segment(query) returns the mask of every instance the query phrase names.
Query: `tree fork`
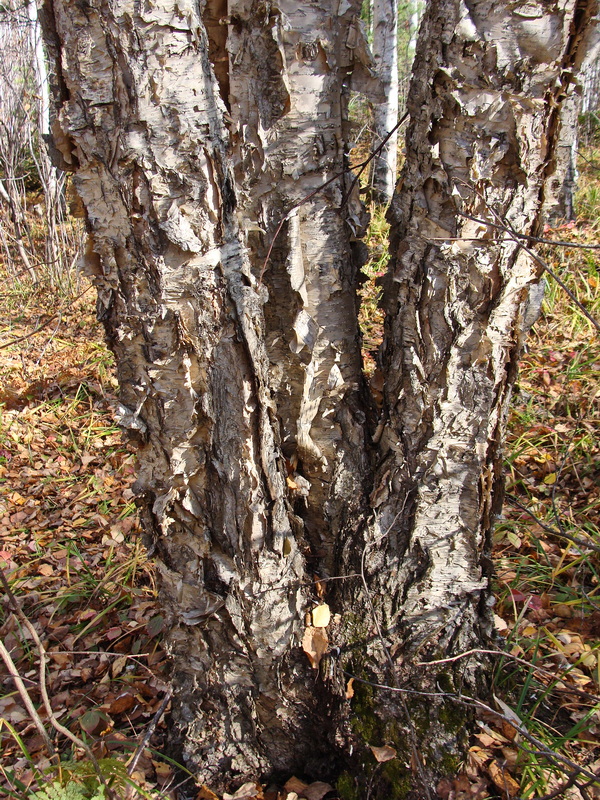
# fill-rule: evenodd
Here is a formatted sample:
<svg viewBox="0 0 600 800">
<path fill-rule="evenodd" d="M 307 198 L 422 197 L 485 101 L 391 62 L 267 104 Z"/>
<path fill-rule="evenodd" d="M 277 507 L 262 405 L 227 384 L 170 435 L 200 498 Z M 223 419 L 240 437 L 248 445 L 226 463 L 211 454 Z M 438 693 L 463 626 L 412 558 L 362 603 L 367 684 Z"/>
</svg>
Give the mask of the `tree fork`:
<svg viewBox="0 0 600 800">
<path fill-rule="evenodd" d="M 346 166 L 347 98 L 351 86 L 368 87 L 370 64 L 360 33 L 358 1 L 266 4 L 235 0 L 221 18 L 222 4 L 160 2 L 46 0 L 42 19 L 56 82 L 53 137 L 85 206 L 90 240 L 84 260 L 98 290 L 98 309 L 118 366 L 121 423 L 137 442 L 140 468 L 137 486 L 147 531 L 158 553 L 162 605 L 170 623 L 167 643 L 174 665 L 174 724 L 187 764 L 214 789 L 270 774 L 332 777 L 346 760 L 345 786 L 370 780 L 371 797 L 427 795 L 439 775 L 452 772 L 463 741 L 465 716 L 445 699 L 425 703 L 418 693 L 401 702 L 370 684 L 417 691 L 475 691 L 487 669 L 475 659 L 425 668 L 416 663 L 448 658 L 486 643 L 491 633 L 488 553 L 491 528 L 501 495 L 501 442 L 507 406 L 522 344 L 521 319 L 538 268 L 516 242 L 468 217 L 493 220 L 490 208 L 526 235 L 538 233 L 555 141 L 548 88 L 577 66 L 589 4 L 529 5 L 526 17 L 507 3 L 431 0 L 422 26 L 411 92 L 406 165 L 392 205 L 392 260 L 385 281 L 386 335 L 380 364 L 385 380 L 383 408 L 376 413 L 362 378 L 356 292 L 365 217 L 350 181 L 330 184 L 307 204 L 298 203 Z M 330 649 L 317 676 L 301 648 L 307 613 L 318 601 L 314 575 L 321 577 L 334 616 L 327 630 Z M 367 745 L 394 744 L 400 755 L 369 779 L 374 762 Z M 347 700 L 345 671 L 367 681 Z M 296 205 L 273 247 L 269 248 L 283 214 Z"/>
</svg>

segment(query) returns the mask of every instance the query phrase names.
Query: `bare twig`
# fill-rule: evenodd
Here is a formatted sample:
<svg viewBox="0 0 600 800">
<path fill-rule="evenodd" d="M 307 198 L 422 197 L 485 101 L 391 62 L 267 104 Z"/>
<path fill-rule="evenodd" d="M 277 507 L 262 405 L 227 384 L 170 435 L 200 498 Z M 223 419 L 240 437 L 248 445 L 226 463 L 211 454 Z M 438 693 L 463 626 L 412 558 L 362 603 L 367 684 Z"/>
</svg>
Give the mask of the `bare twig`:
<svg viewBox="0 0 600 800">
<path fill-rule="evenodd" d="M 467 182 L 461 181 L 459 182 L 479 197 L 496 220 L 496 223 L 470 215 L 458 209 L 455 211 L 461 216 L 491 228 L 505 232 L 546 272 L 554 279 L 577 307 L 600 333 L 600 324 L 587 310 L 565 283 L 548 265 L 540 256 L 524 244 L 523 240 L 530 241 L 536 241 L 536 237 L 521 233 L 517 231 L 501 217 L 478 190 Z M 561 244 L 547 239 L 547 244 Z M 599 246 L 592 246 L 592 249 L 600 248 Z M 570 242 L 568 246 L 573 246 Z"/>
<path fill-rule="evenodd" d="M 6 578 L 4 572 L 0 567 L 0 581 L 15 613 L 28 630 L 37 648 L 40 659 L 39 674 L 40 692 L 45 710 L 49 721 L 56 731 L 60 733 L 68 739 L 77 747 L 82 748 L 93 765 L 99 780 L 106 789 L 110 798 L 112 793 L 105 780 L 97 760 L 92 750 L 87 744 L 59 722 L 55 715 L 47 692 L 46 675 L 46 650 L 35 628 L 21 608 Z"/>
<path fill-rule="evenodd" d="M 600 546 L 593 543 L 577 537 L 548 525 L 538 518 L 530 509 L 520 502 L 517 498 L 510 494 L 506 494 L 506 499 L 513 505 L 519 508 L 525 512 L 544 530 L 552 535 L 566 539 L 581 547 L 600 553 Z"/>
<path fill-rule="evenodd" d="M 567 669 L 560 675 L 553 671 L 545 668 L 534 662 L 529 661 L 506 651 L 481 648 L 474 648 L 457 655 L 441 659 L 425 662 L 418 662 L 416 666 L 433 666 L 446 663 L 451 663 L 473 655 L 481 654 L 484 655 L 494 655 L 511 660 L 536 672 L 553 678 L 558 681 L 561 681 L 568 676 L 570 669 L 573 665 Z M 561 687 L 555 686 L 553 687 L 545 687 L 555 692 L 577 695 L 593 703 L 600 704 L 600 696 L 589 693 L 575 687 L 569 686 Z"/>
<path fill-rule="evenodd" d="M 598 776 L 582 766 L 577 764 L 561 754 L 548 749 L 541 741 L 529 733 L 522 724 L 518 725 L 515 720 L 502 713 L 497 711 L 485 703 L 475 698 L 464 695 L 445 692 L 428 692 L 402 687 L 395 687 L 363 679 L 344 670 L 344 674 L 370 686 L 396 693 L 416 695 L 426 697 L 439 697 L 449 699 L 468 707 L 478 708 L 502 720 L 518 730 L 520 735 L 536 748 L 536 753 L 543 756 L 552 763 L 564 765 L 594 782 L 598 782 Z"/>
<path fill-rule="evenodd" d="M 62 313 L 62 309 L 60 309 L 56 312 L 44 322 L 39 325 L 32 331 L 20 337 L 18 337 L 6 343 L 0 344 L 0 349 L 4 349 L 27 339 L 31 337 L 49 325 L 57 316 L 61 317 Z M 91 285 L 73 299 L 69 301 L 69 305 L 71 305 L 85 295 L 92 287 Z"/>
<path fill-rule="evenodd" d="M 329 179 L 294 204 L 288 211 L 280 221 L 271 240 L 260 274 L 261 284 L 270 259 L 275 242 L 285 222 L 289 220 L 294 211 L 335 181 L 352 171 L 359 170 L 354 177 L 350 187 L 343 197 L 340 206 L 340 210 L 345 206 L 349 199 L 355 186 L 367 165 L 379 154 L 389 139 L 393 134 L 408 117 L 408 111 L 372 152 L 366 160 L 356 165 L 349 166 L 341 172 L 337 173 Z"/>
<path fill-rule="evenodd" d="M 47 327 L 58 315 L 59 317 L 59 311 L 50 317 L 44 322 L 39 325 L 32 331 L 22 336 L 16 338 L 6 343 L 0 344 L 0 349 L 4 349 L 13 345 L 21 342 L 26 340 L 30 338 L 40 331 Z"/>
<path fill-rule="evenodd" d="M 579 150 L 578 151 L 578 155 L 594 170 L 600 172 L 600 166 L 596 165 L 592 160 L 588 158 Z"/>
<path fill-rule="evenodd" d="M 542 238 L 527 234 L 521 233 L 502 223 L 493 223 L 465 213 L 459 210 L 460 217 L 461 216 L 489 227 L 506 232 L 510 233 L 512 238 L 522 240 L 536 244 L 542 244 L 570 248 L 593 250 L 600 250 L 600 244 L 586 244 L 561 240 L 555 240 Z M 466 184 L 468 188 L 473 189 L 471 185 Z"/>
<path fill-rule="evenodd" d="M 134 771 L 136 766 L 154 731 L 172 697 L 172 687 L 169 687 L 160 705 L 152 719 L 142 739 L 131 758 L 127 768 L 128 775 L 131 776 Z"/>
<path fill-rule="evenodd" d="M 360 164 L 354 166 L 348 169 L 354 170 L 357 169 L 359 170 L 355 176 L 349 188 L 342 201 L 341 205 L 342 209 L 348 201 L 351 195 L 362 174 L 368 165 L 383 149 L 391 137 L 406 120 L 409 116 L 408 110 L 399 120 L 397 124 L 389 131 L 376 148 L 372 152 L 366 160 Z"/>
<path fill-rule="evenodd" d="M 600 333 L 600 323 L 592 316 L 560 277 L 548 265 L 544 260 L 533 251 L 520 242 L 517 242 L 520 246 L 531 258 L 537 262 L 540 267 L 552 277 L 569 297 L 575 305 L 581 312 L 592 324 Z"/>
<path fill-rule="evenodd" d="M 6 667 L 14 682 L 21 698 L 31 718 L 39 732 L 49 752 L 53 756 L 57 755 L 53 744 L 35 707 L 19 673 L 11 657 L 1 638 L 0 640 L 0 655 L 6 666 Z"/>
<path fill-rule="evenodd" d="M 560 785 L 553 791 L 545 795 L 532 799 L 535 800 L 554 800 L 554 798 L 561 797 L 567 789 L 572 788 L 577 782 L 579 775 L 574 771 L 565 782 Z"/>
</svg>

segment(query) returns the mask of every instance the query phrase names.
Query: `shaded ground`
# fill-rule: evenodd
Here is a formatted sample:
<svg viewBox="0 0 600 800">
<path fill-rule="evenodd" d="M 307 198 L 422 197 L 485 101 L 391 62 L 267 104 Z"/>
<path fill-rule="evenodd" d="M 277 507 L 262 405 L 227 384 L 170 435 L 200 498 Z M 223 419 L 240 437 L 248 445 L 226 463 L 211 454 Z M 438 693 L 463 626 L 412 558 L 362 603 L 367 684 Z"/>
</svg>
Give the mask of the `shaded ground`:
<svg viewBox="0 0 600 800">
<path fill-rule="evenodd" d="M 54 712 L 61 723 L 92 743 L 95 755 L 101 759 L 115 751 L 130 756 L 138 744 L 141 731 L 155 713 L 167 688 L 168 668 L 159 640 L 163 621 L 156 611 L 154 575 L 138 535 L 139 526 L 130 488 L 134 478 L 134 461 L 113 421 L 115 383 L 111 358 L 101 343 L 101 331 L 94 318 L 91 290 L 57 310 L 53 291 L 47 287 L 8 289 L 1 293 L 0 343 L 27 336 L 20 343 L 0 349 L 0 370 L 2 374 L 0 433 L 0 563 L 22 607 L 44 640 L 48 655 L 47 686 Z M 5 672 L 0 700 L 0 715 L 7 723 L 0 729 L 5 777 L 15 773 L 26 787 L 36 775 L 27 763 L 29 755 L 39 769 L 49 764 L 42 740 Z M 0 634 L 27 686 L 35 706 L 41 705 L 35 648 L 3 596 Z M 171 768 L 146 754 L 137 762 L 139 775 L 159 783 L 170 776 Z M 22 734 L 20 744 L 8 727 L 13 726 Z M 29 334 L 49 319 L 49 323 L 33 336 Z M 153 743 L 160 748 L 160 730 Z"/>
</svg>

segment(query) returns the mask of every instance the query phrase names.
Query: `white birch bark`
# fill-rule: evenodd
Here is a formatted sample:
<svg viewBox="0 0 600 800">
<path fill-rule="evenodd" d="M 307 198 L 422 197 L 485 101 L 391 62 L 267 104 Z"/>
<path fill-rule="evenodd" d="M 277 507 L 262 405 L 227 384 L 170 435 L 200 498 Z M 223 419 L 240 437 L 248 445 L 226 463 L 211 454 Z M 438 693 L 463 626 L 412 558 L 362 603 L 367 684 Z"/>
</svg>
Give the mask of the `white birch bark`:
<svg viewBox="0 0 600 800">
<path fill-rule="evenodd" d="M 368 464 L 355 287 L 357 272 L 352 241 L 363 225 L 355 198 L 339 213 L 344 187 L 339 181 L 289 218 L 263 275 L 263 262 L 281 217 L 302 198 L 344 168 L 345 98 L 352 73 L 361 71 L 365 59 L 358 21 L 358 2 L 284 3 L 277 11 L 249 2 L 206 4 L 203 19 L 194 5 L 166 0 L 145 3 L 92 1 L 85 8 L 57 1 L 48 6 L 44 21 L 48 45 L 54 54 L 57 107 L 54 135 L 64 163 L 75 168 L 74 184 L 86 207 L 90 239 L 85 262 L 98 287 L 98 309 L 119 367 L 121 424 L 139 440 L 140 474 L 136 485 L 146 513 L 146 529 L 160 559 L 162 603 L 169 616 L 168 646 L 174 661 L 178 724 L 187 761 L 212 785 L 329 759 L 331 749 L 310 664 L 300 648 L 312 576 L 334 570 L 338 529 L 358 527 Z"/>
<path fill-rule="evenodd" d="M 566 88 L 584 55 L 586 31 L 597 4 L 579 0 L 562 0 L 552 12 L 544 2 L 518 6 L 495 0 L 431 0 L 422 23 L 409 102 L 411 121 L 407 136 L 407 159 L 391 209 L 393 259 L 386 279 L 384 302 L 387 313 L 383 358 L 384 406 L 378 434 L 380 458 L 372 499 L 376 520 L 367 540 L 367 580 L 395 666 L 394 676 L 388 667 L 373 672 L 374 657 L 366 674 L 434 692 L 440 685 L 440 671 L 417 669 L 413 664 L 465 651 L 490 635 L 488 546 L 494 517 L 501 505 L 503 434 L 508 403 L 523 342 L 523 319 L 530 290 L 540 279 L 538 267 L 504 231 L 486 225 L 505 224 L 522 233 L 541 234 L 547 181 L 554 169 L 560 109 Z M 410 701 L 411 721 L 396 707 L 407 738 L 416 726 L 425 771 L 456 746 L 456 733 L 439 725 L 439 700 L 418 701 Z M 485 665 L 476 657 L 444 672 L 442 686 L 475 693 L 485 685 Z M 390 719 L 395 700 L 381 698 L 381 719 Z M 373 652 L 382 647 L 372 627 Z M 405 586 L 400 595 L 392 587 Z"/>
<path fill-rule="evenodd" d="M 398 0 L 373 0 L 373 42 L 372 47 L 376 70 L 382 84 L 385 102 L 373 104 L 373 148 L 377 148 L 398 123 L 399 94 L 398 73 Z M 395 188 L 397 169 L 398 133 L 394 132 L 374 160 L 371 179 L 374 196 L 381 202 L 386 204 L 390 202 Z"/>
<path fill-rule="evenodd" d="M 586 96 L 586 84 L 592 71 L 596 68 L 600 54 L 600 24 L 597 19 L 592 24 L 585 56 L 581 66 L 578 80 L 574 75 L 571 83 L 566 86 L 567 95 L 562 105 L 558 138 L 555 171 L 549 182 L 547 201 L 547 212 L 549 220 L 554 223 L 575 220 L 575 194 L 577 186 L 577 161 L 579 142 L 579 115 L 589 100 Z"/>
</svg>

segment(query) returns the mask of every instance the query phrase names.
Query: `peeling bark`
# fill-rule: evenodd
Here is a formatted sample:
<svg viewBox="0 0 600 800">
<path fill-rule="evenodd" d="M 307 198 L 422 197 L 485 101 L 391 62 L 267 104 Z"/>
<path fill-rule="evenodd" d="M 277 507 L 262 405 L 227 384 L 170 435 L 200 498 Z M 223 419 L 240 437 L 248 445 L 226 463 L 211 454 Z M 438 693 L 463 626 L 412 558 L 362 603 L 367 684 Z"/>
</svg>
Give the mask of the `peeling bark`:
<svg viewBox="0 0 600 800">
<path fill-rule="evenodd" d="M 140 472 L 136 485 L 149 543 L 157 554 L 175 686 L 174 735 L 199 779 L 215 788 L 268 774 L 334 777 L 344 759 L 351 774 L 365 774 L 368 745 L 394 741 L 403 758 L 382 770 L 381 798 L 407 784 L 422 787 L 451 766 L 433 759 L 444 747 L 456 751 L 464 720 L 445 721 L 434 703 L 401 703 L 363 688 L 351 704 L 345 697 L 343 666 L 365 678 L 423 690 L 442 680 L 455 687 L 459 672 L 419 672 L 413 663 L 466 649 L 489 635 L 487 545 L 499 493 L 502 428 L 521 344 L 521 321 L 529 288 L 540 276 L 510 239 L 461 214 L 496 221 L 492 209 L 521 231 L 537 233 L 555 149 L 557 118 L 566 73 L 576 65 L 589 8 L 582 2 L 524 10 L 487 2 L 432 1 L 424 23 L 413 82 L 407 164 L 393 205 L 394 253 L 384 297 L 388 315 L 382 365 L 387 384 L 379 423 L 362 377 L 356 294 L 365 217 L 357 196 L 342 204 L 350 182 L 343 177 L 302 201 L 346 167 L 346 99 L 349 86 L 373 79 L 358 20 L 358 0 L 268 4 L 252 0 L 175 1 L 47 0 L 42 17 L 55 83 L 54 142 L 85 206 L 90 240 L 84 261 L 98 288 L 98 310 L 118 366 L 121 423 L 138 445 Z M 301 648 L 308 612 L 317 599 L 314 577 L 342 579 L 324 584 L 334 616 L 326 631 L 330 646 L 316 674 Z M 404 766 L 416 735 L 421 749 L 414 777 Z M 481 671 L 471 662 L 463 677 L 470 688 Z"/>
<path fill-rule="evenodd" d="M 161 601 L 170 618 L 169 649 L 174 661 L 178 719 L 186 757 L 212 785 L 313 761 L 315 773 L 331 771 L 318 760 L 332 758 L 326 735 L 317 733 L 322 712 L 310 665 L 300 648 L 311 579 L 334 569 L 337 529 L 364 503 L 368 456 L 365 449 L 363 388 L 355 290 L 360 250 L 353 242 L 365 220 L 355 201 L 339 213 L 344 184 L 337 184 L 291 216 L 263 276 L 262 262 L 283 213 L 345 166 L 346 91 L 355 67 L 362 69 L 358 4 L 285 5 L 275 12 L 258 2 L 237 3 L 226 19 L 224 3 L 210 2 L 199 16 L 193 3 L 97 3 L 46 6 L 46 35 L 56 53 L 56 80 L 64 87 L 55 118 L 56 145 L 76 168 L 74 183 L 86 209 L 90 240 L 84 263 L 98 287 L 98 312 L 117 360 L 120 385 L 120 422 L 139 442 L 140 473 L 136 486 L 144 510 L 146 530 L 160 558 Z"/>
<path fill-rule="evenodd" d="M 541 234 L 546 185 L 555 165 L 559 112 L 566 88 L 585 51 L 584 37 L 596 5 L 585 1 L 558 3 L 551 12 L 545 2 L 517 7 L 502 3 L 435 0 L 428 7 L 422 24 L 409 101 L 411 121 L 407 136 L 407 159 L 391 209 L 393 259 L 385 279 L 383 302 L 387 313 L 381 366 L 385 377 L 383 410 L 378 433 L 379 461 L 372 498 L 375 515 L 368 545 L 367 582 L 393 657 L 399 685 L 436 692 L 441 684 L 475 693 L 485 684 L 485 666 L 475 657 L 443 673 L 415 668 L 414 663 L 459 653 L 488 640 L 492 630 L 489 608 L 489 542 L 493 521 L 502 503 L 502 439 L 510 395 L 523 343 L 523 322 L 531 289 L 539 284 L 539 269 L 510 236 L 484 223 L 505 224 L 521 233 Z M 456 745 L 456 730 L 434 724 L 440 717 L 440 702 L 433 699 L 423 706 L 419 744 L 426 772 Z M 380 717 L 402 719 L 403 707 L 392 699 L 379 705 Z M 374 670 L 372 658 L 368 670 L 378 683 L 392 678 L 387 665 Z M 382 648 L 371 626 L 374 650 Z M 406 717 L 402 722 L 408 735 L 411 729 Z"/>
</svg>

